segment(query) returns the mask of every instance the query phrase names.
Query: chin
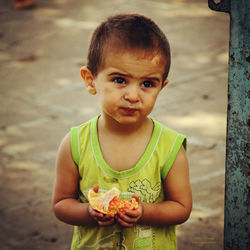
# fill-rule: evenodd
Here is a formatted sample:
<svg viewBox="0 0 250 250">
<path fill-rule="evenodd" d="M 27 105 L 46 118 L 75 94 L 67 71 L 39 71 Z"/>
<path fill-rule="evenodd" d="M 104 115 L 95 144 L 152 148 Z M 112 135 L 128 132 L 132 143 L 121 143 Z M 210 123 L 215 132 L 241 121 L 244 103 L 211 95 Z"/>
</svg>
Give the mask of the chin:
<svg viewBox="0 0 250 250">
<path fill-rule="evenodd" d="M 139 119 L 135 117 L 131 116 L 126 116 L 128 117 L 123 117 L 117 120 L 117 122 L 121 124 L 122 125 L 133 125 L 141 122 L 141 119 Z"/>
</svg>

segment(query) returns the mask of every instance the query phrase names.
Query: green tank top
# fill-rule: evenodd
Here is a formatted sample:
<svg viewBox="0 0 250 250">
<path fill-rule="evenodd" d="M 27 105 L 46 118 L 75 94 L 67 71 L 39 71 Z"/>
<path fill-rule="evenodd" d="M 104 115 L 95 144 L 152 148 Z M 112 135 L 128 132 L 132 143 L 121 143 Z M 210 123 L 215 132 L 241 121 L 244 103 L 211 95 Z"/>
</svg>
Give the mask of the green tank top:
<svg viewBox="0 0 250 250">
<path fill-rule="evenodd" d="M 186 149 L 186 137 L 168 128 L 153 120 L 154 128 L 152 136 L 143 155 L 133 168 L 119 172 L 110 168 L 103 158 L 98 139 L 97 124 L 99 116 L 93 119 L 77 127 L 71 128 L 71 145 L 73 158 L 78 167 L 80 177 L 79 190 L 79 200 L 82 202 L 88 202 L 87 197 L 88 190 L 96 184 L 99 184 L 99 192 L 105 192 L 114 187 L 118 188 L 122 193 L 122 199 L 129 199 L 133 193 L 137 193 L 142 202 L 156 203 L 164 201 L 164 194 L 163 183 L 172 165 L 182 144 Z M 72 241 L 71 250 L 82 249 L 125 249 L 129 250 L 134 249 L 146 250 L 156 249 L 177 250 L 175 226 L 153 227 L 136 224 L 133 228 L 123 228 L 116 225 L 107 227 L 93 226 L 75 226 L 74 233 Z"/>
</svg>

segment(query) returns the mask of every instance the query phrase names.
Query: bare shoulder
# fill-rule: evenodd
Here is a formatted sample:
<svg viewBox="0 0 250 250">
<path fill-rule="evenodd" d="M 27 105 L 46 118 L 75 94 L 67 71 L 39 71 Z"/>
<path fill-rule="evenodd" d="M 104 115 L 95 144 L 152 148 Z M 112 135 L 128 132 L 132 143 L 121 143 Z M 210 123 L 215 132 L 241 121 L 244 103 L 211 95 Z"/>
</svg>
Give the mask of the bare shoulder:
<svg viewBox="0 0 250 250">
<path fill-rule="evenodd" d="M 179 171 L 177 170 L 180 169 L 187 171 L 189 168 L 188 160 L 186 152 L 183 146 L 181 146 L 175 160 L 171 169 L 171 170 L 175 171 Z"/>
<path fill-rule="evenodd" d="M 166 178 L 165 182 L 172 184 L 173 181 L 175 185 L 183 182 L 189 182 L 189 166 L 187 156 L 183 146 L 182 145 L 171 168 Z"/>
<path fill-rule="evenodd" d="M 71 165 L 74 163 L 72 156 L 71 147 L 70 136 L 70 132 L 65 135 L 65 136 L 62 140 L 59 147 L 57 154 L 56 160 L 56 164 L 57 168 L 60 167 L 62 167 L 68 164 L 60 164 L 62 163 L 66 162 L 65 161 Z"/>
</svg>

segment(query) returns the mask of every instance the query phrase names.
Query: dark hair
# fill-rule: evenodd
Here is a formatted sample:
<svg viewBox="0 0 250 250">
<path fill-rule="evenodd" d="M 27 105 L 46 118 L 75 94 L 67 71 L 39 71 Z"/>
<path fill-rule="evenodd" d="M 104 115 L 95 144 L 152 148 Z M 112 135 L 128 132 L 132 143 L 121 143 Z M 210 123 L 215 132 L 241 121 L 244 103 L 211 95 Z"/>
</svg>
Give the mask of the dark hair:
<svg viewBox="0 0 250 250">
<path fill-rule="evenodd" d="M 89 47 L 88 55 L 87 66 L 94 76 L 96 76 L 103 65 L 105 59 L 103 59 L 105 50 L 113 43 L 120 48 L 132 50 L 137 49 L 142 49 L 146 51 L 146 53 L 161 53 L 161 54 L 165 60 L 165 69 L 163 77 L 163 81 L 168 75 L 171 59 L 169 42 L 164 34 L 156 24 L 150 19 L 142 15 L 136 14 L 120 14 L 113 16 L 109 17 L 106 21 L 102 22 L 95 30 L 92 36 Z"/>
</svg>

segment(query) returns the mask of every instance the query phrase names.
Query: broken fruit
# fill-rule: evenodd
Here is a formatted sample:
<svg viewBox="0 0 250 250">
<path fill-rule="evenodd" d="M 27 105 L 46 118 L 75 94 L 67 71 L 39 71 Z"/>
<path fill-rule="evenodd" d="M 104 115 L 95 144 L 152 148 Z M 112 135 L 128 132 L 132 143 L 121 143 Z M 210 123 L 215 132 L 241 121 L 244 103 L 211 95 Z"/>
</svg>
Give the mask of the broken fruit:
<svg viewBox="0 0 250 250">
<path fill-rule="evenodd" d="M 130 209 L 134 210 L 138 208 L 138 203 L 135 198 L 131 198 L 130 200 L 121 200 L 120 197 L 121 193 L 117 188 L 113 188 L 107 192 L 102 194 L 98 193 L 97 193 L 91 189 L 89 190 L 88 194 L 88 198 L 89 202 L 93 209 L 94 209 L 105 214 L 115 214 L 119 211 L 124 213 L 126 209 Z"/>
</svg>

